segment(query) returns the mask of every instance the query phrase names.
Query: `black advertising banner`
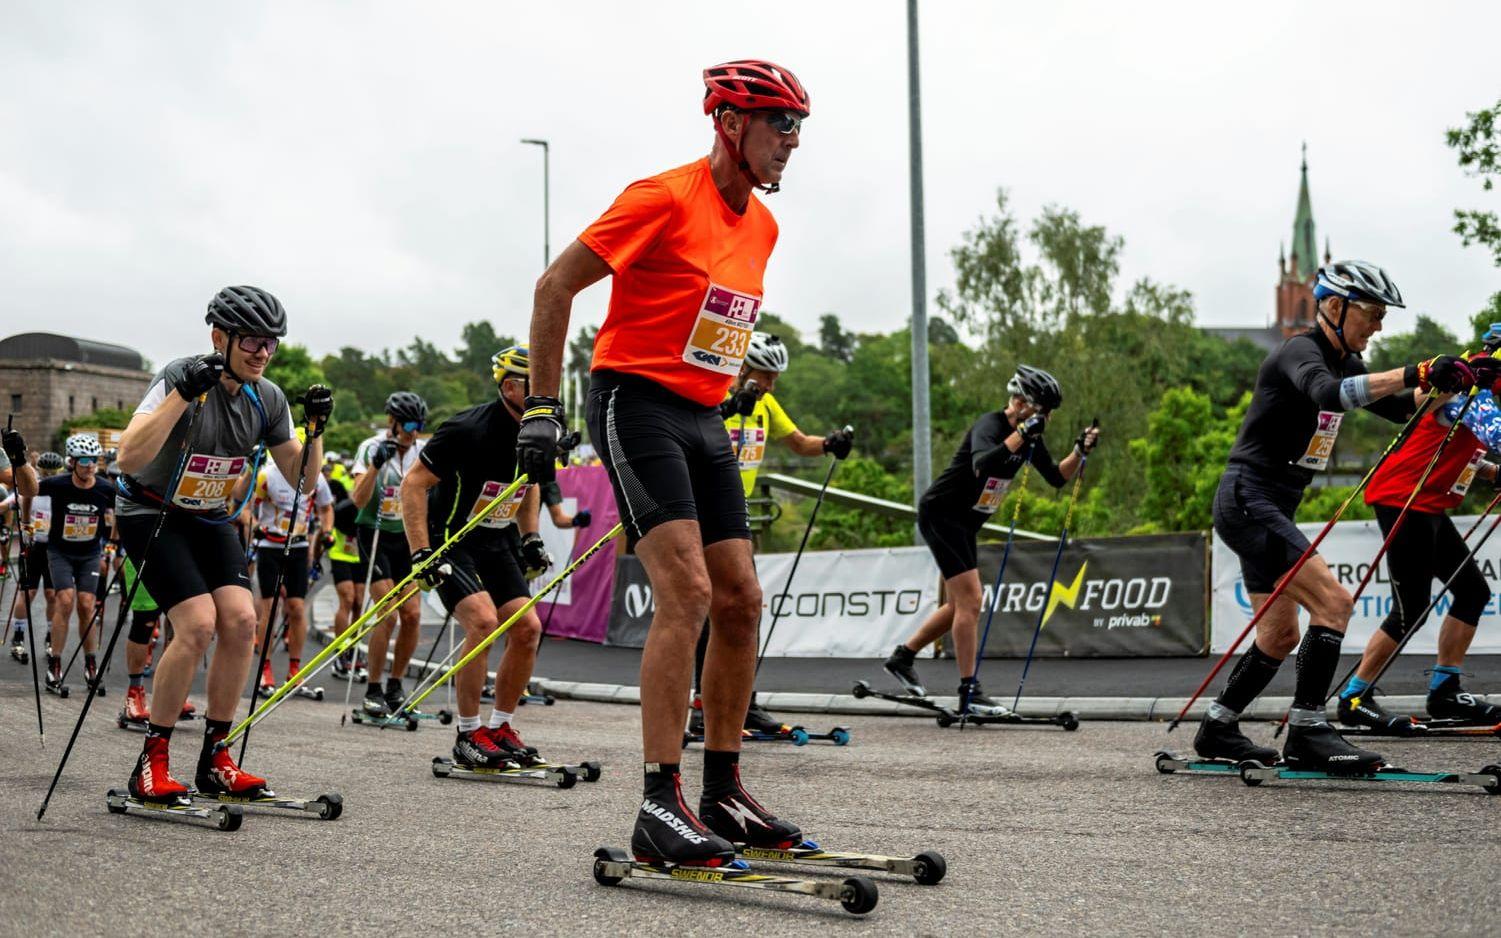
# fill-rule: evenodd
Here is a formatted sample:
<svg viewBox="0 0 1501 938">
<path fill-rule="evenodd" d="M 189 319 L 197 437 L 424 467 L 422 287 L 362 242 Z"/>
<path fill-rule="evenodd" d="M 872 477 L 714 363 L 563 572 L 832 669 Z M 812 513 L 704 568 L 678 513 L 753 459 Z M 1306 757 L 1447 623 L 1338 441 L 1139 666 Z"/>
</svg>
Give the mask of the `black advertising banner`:
<svg viewBox="0 0 1501 938">
<path fill-rule="evenodd" d="M 985 654 L 991 657 L 1024 657 L 1041 615 L 1044 624 L 1036 646 L 1037 656 L 1084 657 L 1201 656 L 1207 652 L 1209 636 L 1206 596 L 1207 536 L 1201 533 L 1089 539 L 1069 543 L 1063 552 L 1051 591 L 1047 588 L 1057 550 L 1056 542 L 1016 541 L 1011 549 Z M 984 594 L 979 625 L 983 633 L 1004 545 L 982 545 L 978 556 Z"/>
<path fill-rule="evenodd" d="M 651 587 L 640 561 L 635 555 L 624 554 L 617 557 L 613 599 L 605 644 L 637 648 L 643 647 L 654 612 Z"/>
</svg>

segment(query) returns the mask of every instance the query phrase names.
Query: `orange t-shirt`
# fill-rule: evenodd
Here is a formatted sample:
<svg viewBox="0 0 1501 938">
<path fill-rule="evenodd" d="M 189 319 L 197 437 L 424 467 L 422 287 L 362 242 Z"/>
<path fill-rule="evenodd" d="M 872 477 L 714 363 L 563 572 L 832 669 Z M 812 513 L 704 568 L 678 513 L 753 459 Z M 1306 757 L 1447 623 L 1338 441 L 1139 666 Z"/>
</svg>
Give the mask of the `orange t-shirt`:
<svg viewBox="0 0 1501 938">
<path fill-rule="evenodd" d="M 682 396 L 707 406 L 719 405 L 740 369 L 761 304 L 763 272 L 779 231 L 768 209 L 752 195 L 743 215 L 735 213 L 722 199 L 713 181 L 707 157 L 630 185 L 603 215 L 578 237 L 611 267 L 614 277 L 607 317 L 596 338 L 592 367 L 643 376 Z"/>
</svg>

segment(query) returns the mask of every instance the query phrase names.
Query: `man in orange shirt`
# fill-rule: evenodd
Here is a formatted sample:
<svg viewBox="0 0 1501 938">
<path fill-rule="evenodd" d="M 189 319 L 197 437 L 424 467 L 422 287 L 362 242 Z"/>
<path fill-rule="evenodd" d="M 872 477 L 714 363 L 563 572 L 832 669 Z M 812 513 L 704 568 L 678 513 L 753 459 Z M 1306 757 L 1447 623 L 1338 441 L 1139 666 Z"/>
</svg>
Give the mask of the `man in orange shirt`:
<svg viewBox="0 0 1501 938">
<path fill-rule="evenodd" d="M 591 437 L 609 472 L 625 528 L 652 585 L 656 608 L 640 666 L 646 786 L 630 846 L 637 859 L 718 867 L 734 860 L 734 843 L 783 848 L 802 841 L 798 827 L 777 818 L 746 791 L 739 776 L 740 733 L 751 694 L 762 598 L 753 563 L 746 506 L 735 456 L 717 408 L 740 370 L 761 304 L 763 271 L 777 237 L 777 223 L 751 190 L 775 192 L 809 110 L 808 95 L 792 72 L 768 62 L 745 59 L 705 69 L 704 112 L 714 119 L 716 137 L 709 157 L 629 185 L 606 212 L 561 253 L 537 283 L 531 329 L 532 386 L 518 439 L 518 465 L 534 483 L 550 479 L 565 417 L 556 395 L 572 300 L 579 291 L 613 273 L 609 311 L 596 339 L 586 414 Z M 706 615 L 713 620 L 703 695 L 707 734 L 702 798 L 697 816 L 682 798 L 679 765 L 696 638 Z"/>
</svg>

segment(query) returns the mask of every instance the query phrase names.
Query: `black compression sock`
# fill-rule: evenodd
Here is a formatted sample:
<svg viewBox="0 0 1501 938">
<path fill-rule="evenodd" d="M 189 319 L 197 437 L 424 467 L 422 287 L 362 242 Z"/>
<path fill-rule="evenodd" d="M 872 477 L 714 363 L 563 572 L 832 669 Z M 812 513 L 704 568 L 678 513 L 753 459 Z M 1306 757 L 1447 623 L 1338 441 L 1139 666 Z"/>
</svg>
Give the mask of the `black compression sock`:
<svg viewBox="0 0 1501 938">
<path fill-rule="evenodd" d="M 727 752 L 706 749 L 704 755 L 703 789 L 706 795 L 722 794 L 737 787 L 737 769 L 740 756 L 740 752 Z"/>
<path fill-rule="evenodd" d="M 401 679 L 396 677 L 387 677 L 385 684 L 386 692 L 395 691 L 399 691 L 403 689 Z"/>
<path fill-rule="evenodd" d="M 210 747 L 220 739 L 227 735 L 231 727 L 230 721 L 221 721 L 210 719 L 205 719 L 205 748 Z"/>
<path fill-rule="evenodd" d="M 170 740 L 175 726 L 162 726 L 152 723 L 148 723 L 146 739 L 156 738 Z"/>
<path fill-rule="evenodd" d="M 383 696 L 381 687 L 378 681 L 369 681 L 367 684 L 366 697 L 377 696 Z"/>
<path fill-rule="evenodd" d="M 1282 662 L 1266 654 L 1253 642 L 1250 649 L 1241 658 L 1232 672 L 1224 689 L 1214 702 L 1239 714 L 1265 690 L 1275 676 Z"/>
<path fill-rule="evenodd" d="M 1310 625 L 1299 647 L 1296 664 L 1297 676 L 1292 708 L 1323 712 L 1325 699 L 1337 668 L 1343 637 L 1342 633 L 1324 626 Z"/>
<path fill-rule="evenodd" d="M 656 791 L 672 788 L 680 771 L 680 763 L 644 763 L 644 792 L 649 795 Z"/>
<path fill-rule="evenodd" d="M 144 687 L 144 673 L 138 673 L 136 674 L 128 674 L 129 688 Z"/>
</svg>

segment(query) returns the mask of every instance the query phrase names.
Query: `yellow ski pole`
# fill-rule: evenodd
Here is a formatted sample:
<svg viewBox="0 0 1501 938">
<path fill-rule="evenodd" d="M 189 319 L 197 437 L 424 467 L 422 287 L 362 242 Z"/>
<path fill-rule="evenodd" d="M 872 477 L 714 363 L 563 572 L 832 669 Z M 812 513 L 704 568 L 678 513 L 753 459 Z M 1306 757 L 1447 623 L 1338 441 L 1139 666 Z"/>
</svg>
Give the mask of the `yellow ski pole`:
<svg viewBox="0 0 1501 938">
<path fill-rule="evenodd" d="M 554 590 L 579 567 L 623 531 L 623 525 L 618 523 L 591 547 L 583 553 L 504 622 L 483 639 L 478 645 L 440 675 L 420 694 L 416 693 L 401 705 L 392 717 L 398 718 L 416 707 L 478 655 L 484 653 L 490 645 L 535 606 L 544 597 Z"/>
</svg>

